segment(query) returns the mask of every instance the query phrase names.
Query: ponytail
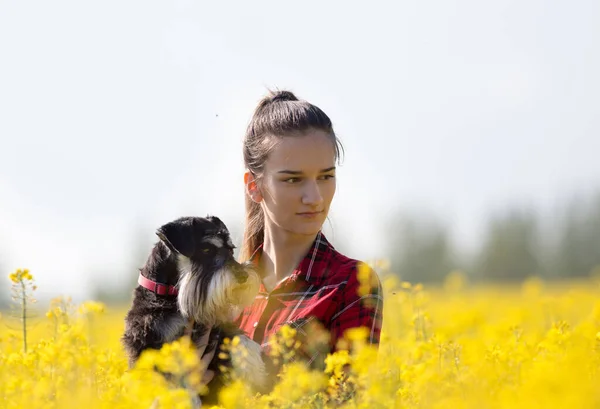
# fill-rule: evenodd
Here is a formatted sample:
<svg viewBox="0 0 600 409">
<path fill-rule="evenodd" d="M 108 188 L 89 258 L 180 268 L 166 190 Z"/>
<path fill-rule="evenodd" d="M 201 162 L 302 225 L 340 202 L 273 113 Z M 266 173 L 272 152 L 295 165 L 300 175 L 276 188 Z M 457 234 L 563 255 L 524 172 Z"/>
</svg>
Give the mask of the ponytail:
<svg viewBox="0 0 600 409">
<path fill-rule="evenodd" d="M 242 246 L 241 247 L 239 256 L 240 262 L 248 261 L 255 251 L 262 243 L 264 239 L 264 215 L 259 203 L 254 202 L 247 194 L 245 200 L 246 217 L 245 218 L 245 227 Z"/>
</svg>

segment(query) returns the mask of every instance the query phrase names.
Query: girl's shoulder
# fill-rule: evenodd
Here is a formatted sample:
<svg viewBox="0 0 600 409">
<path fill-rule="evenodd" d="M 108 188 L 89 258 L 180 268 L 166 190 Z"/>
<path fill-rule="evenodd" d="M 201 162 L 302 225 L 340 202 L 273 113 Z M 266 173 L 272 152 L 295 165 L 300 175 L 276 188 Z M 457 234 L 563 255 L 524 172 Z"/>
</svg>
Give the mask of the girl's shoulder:
<svg viewBox="0 0 600 409">
<path fill-rule="evenodd" d="M 351 257 L 336 249 L 328 240 L 324 234 L 320 233 L 316 240 L 316 244 L 313 252 L 309 253 L 306 262 L 307 278 L 311 283 L 319 286 L 336 287 L 340 290 L 368 285 L 373 291 L 377 291 L 380 286 L 379 278 L 374 269 L 365 262 L 357 258 Z"/>
<path fill-rule="evenodd" d="M 372 267 L 365 261 L 355 258 L 350 257 L 332 248 L 331 258 L 328 268 L 327 281 L 334 282 L 343 282 L 351 287 L 362 285 L 367 285 L 370 287 L 379 287 L 380 284 L 378 275 Z"/>
</svg>

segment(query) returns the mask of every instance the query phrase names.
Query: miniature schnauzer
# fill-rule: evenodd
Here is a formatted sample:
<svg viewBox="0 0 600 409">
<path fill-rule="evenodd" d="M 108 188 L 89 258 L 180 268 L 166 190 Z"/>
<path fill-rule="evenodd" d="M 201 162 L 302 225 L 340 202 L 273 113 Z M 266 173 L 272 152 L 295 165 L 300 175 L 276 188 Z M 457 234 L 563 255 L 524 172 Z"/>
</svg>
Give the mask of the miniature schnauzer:
<svg viewBox="0 0 600 409">
<path fill-rule="evenodd" d="M 159 228 L 156 233 L 160 239 L 154 246 L 144 266 L 140 271 L 139 286 L 134 290 L 132 306 L 125 318 L 125 331 L 121 339 L 129 358 L 129 366 L 133 367 L 143 351 L 150 348 L 156 349 L 189 333 L 193 343 L 198 346 L 198 342 L 212 326 L 205 354 L 219 347 L 225 338 L 233 339 L 237 335 L 246 351 L 244 363 L 233 362 L 232 358 L 222 359 L 218 350 L 208 367 L 215 375 L 208 385 L 209 395 L 201 398 L 207 403 L 216 401 L 217 392 L 225 382 L 220 369 L 224 366 L 236 370 L 257 392 L 269 387 L 265 357 L 261 351 L 260 346 L 250 339 L 232 322 L 242 309 L 252 303 L 258 291 L 260 279 L 255 271 L 248 265 L 238 263 L 233 256 L 234 247 L 231 241 L 228 229 L 220 219 L 214 216 L 204 217 L 183 217 L 166 224 Z"/>
</svg>

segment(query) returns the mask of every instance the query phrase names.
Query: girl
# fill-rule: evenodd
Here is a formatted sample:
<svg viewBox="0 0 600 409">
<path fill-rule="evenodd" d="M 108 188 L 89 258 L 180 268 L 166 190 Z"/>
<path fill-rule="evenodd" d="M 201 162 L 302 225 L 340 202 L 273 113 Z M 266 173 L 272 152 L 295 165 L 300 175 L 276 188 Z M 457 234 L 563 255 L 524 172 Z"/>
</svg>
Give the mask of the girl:
<svg viewBox="0 0 600 409">
<path fill-rule="evenodd" d="M 383 302 L 380 282 L 375 273 L 359 261 L 341 254 L 328 242 L 321 229 L 327 217 L 336 189 L 336 164 L 339 159 L 341 145 L 333 130 L 331 119 L 317 106 L 299 99 L 289 91 L 272 92 L 261 100 L 256 108 L 244 138 L 243 153 L 245 163 L 246 213 L 245 228 L 240 255 L 242 261 L 251 261 L 257 268 L 262 279 L 260 291 L 253 304 L 241 312 L 236 323 L 268 353 L 272 342 L 271 337 L 285 324 L 291 326 L 307 345 L 314 346 L 319 334 L 327 336 L 324 349 L 304 347 L 305 357 L 312 363 L 343 346 L 344 334 L 348 329 L 362 327 L 368 343 L 377 347 L 380 336 Z M 316 327 L 326 330 L 317 333 Z"/>
</svg>

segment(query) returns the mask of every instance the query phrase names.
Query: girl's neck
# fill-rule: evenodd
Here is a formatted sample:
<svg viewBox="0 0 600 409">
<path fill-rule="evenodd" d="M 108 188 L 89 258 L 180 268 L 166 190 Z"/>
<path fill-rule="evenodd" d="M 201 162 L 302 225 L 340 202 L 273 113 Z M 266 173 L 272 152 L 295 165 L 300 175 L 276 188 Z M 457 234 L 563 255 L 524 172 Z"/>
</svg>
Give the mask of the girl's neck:
<svg viewBox="0 0 600 409">
<path fill-rule="evenodd" d="M 269 278 L 276 283 L 284 279 L 291 274 L 305 256 L 315 239 L 317 234 L 305 235 L 293 234 L 276 226 L 271 226 L 265 225 L 263 250 L 260 263 L 265 277 Z"/>
</svg>

